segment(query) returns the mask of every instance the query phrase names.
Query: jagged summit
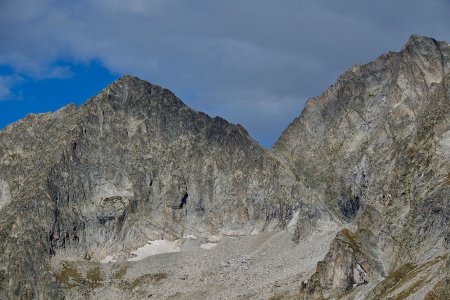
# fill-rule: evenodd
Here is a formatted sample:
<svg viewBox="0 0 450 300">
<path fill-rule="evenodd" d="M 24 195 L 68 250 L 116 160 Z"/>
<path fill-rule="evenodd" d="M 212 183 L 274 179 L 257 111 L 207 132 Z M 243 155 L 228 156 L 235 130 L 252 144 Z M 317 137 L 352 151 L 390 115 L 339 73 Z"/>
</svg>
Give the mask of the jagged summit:
<svg viewBox="0 0 450 300">
<path fill-rule="evenodd" d="M 155 85 L 147 81 L 140 79 L 139 77 L 128 74 L 124 74 L 117 79 L 111 83 L 105 88 L 108 89 L 109 87 L 116 86 L 121 86 L 130 88 L 134 86 L 135 87 L 142 85 L 152 86 Z"/>
<path fill-rule="evenodd" d="M 448 43 L 436 40 L 432 38 L 417 35 L 413 35 L 404 46 L 402 51 L 405 55 L 409 56 L 412 61 L 416 62 L 421 69 L 425 69 L 427 71 L 426 78 L 428 85 L 436 81 L 436 75 L 437 71 L 442 74 L 447 73 L 450 67 L 448 61 L 449 59 L 448 54 L 450 46 Z M 417 57 L 422 57 L 421 61 Z"/>
<path fill-rule="evenodd" d="M 423 43 L 427 43 L 432 42 L 433 44 L 436 40 L 434 38 L 421 35 L 417 34 L 412 34 L 408 39 L 406 43 L 405 42 L 405 46 L 410 45 L 415 45 Z"/>
<path fill-rule="evenodd" d="M 397 79 L 401 87 L 405 82 L 402 72 L 416 72 L 420 74 L 421 78 L 409 78 L 412 84 L 416 83 L 420 86 L 423 82 L 428 86 L 434 83 L 440 83 L 445 74 L 450 72 L 450 46 L 448 43 L 439 41 L 429 37 L 418 35 L 411 35 L 401 51 L 397 52 L 389 52 L 380 56 L 374 61 L 366 64 L 354 66 L 339 76 L 336 82 L 319 96 L 308 99 L 302 114 L 306 114 L 309 110 L 315 110 L 325 105 L 328 107 L 336 106 L 341 107 L 346 106 L 333 102 L 340 101 L 346 101 L 352 98 L 348 98 L 338 97 L 344 93 L 350 93 L 344 89 L 350 84 L 359 85 L 373 84 L 375 80 L 381 84 L 389 81 L 394 84 Z M 282 149 L 285 137 L 292 143 L 302 142 L 297 138 L 293 137 L 298 135 L 294 127 L 307 120 L 304 118 L 297 117 L 285 130 L 278 140 L 274 144 L 273 148 L 277 151 Z M 360 101 L 367 102 L 374 99 L 368 95 L 360 95 Z M 410 70 L 413 68 L 418 68 L 418 70 Z M 378 100 L 384 99 L 380 96 Z M 322 125 L 317 124 L 319 128 Z"/>
<path fill-rule="evenodd" d="M 230 130 L 238 131 L 245 139 L 251 140 L 253 144 L 257 144 L 249 135 L 245 128 L 238 124 L 233 124 L 218 116 L 213 118 L 202 112 L 195 111 L 189 107 L 173 93 L 169 90 L 160 86 L 153 84 L 134 76 L 129 75 L 125 75 L 110 84 L 97 95 L 93 97 L 85 105 L 88 109 L 104 114 L 109 111 L 111 115 L 115 111 L 124 111 L 131 116 L 154 121 L 161 120 L 165 120 L 167 125 L 172 128 L 172 126 L 179 126 L 197 130 L 201 127 L 208 126 Z M 221 130 L 214 130 L 218 134 Z"/>
<path fill-rule="evenodd" d="M 157 89 L 162 90 L 163 88 L 157 85 L 155 85 L 147 81 L 141 79 L 135 76 L 125 74 L 116 80 L 112 82 L 101 91 L 103 92 L 116 93 L 119 91 L 135 91 L 142 90 L 146 91 L 151 92 L 152 88 L 156 88 Z"/>
<path fill-rule="evenodd" d="M 169 90 L 148 82 L 137 77 L 129 75 L 125 75 L 110 84 L 97 95 L 91 99 L 94 102 L 102 102 L 109 103 L 113 109 L 120 109 L 135 110 L 142 109 L 147 110 L 151 108 L 166 110 L 176 110 L 187 106 Z"/>
<path fill-rule="evenodd" d="M 136 76 L 134 76 L 129 74 L 125 74 L 123 75 L 117 79 L 117 82 L 139 82 L 144 81 Z M 145 82 L 149 84 L 152 84 L 146 81 Z"/>
<path fill-rule="evenodd" d="M 419 47 L 430 46 L 434 45 L 435 48 L 437 44 L 438 45 L 448 45 L 448 43 L 444 41 L 438 41 L 434 38 L 416 34 L 412 34 L 409 38 L 405 44 L 404 43 L 403 49 L 404 49 L 408 47 Z"/>
</svg>

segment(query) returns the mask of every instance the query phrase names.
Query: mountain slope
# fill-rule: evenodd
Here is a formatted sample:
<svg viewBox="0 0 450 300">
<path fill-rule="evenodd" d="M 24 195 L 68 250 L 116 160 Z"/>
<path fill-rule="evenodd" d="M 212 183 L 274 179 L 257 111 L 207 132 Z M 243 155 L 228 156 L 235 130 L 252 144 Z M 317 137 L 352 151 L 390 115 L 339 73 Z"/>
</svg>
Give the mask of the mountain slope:
<svg viewBox="0 0 450 300">
<path fill-rule="evenodd" d="M 323 196 L 325 202 L 340 219 L 357 225 L 356 232 L 342 231 L 337 237 L 329 253 L 305 289 L 306 293 L 318 298 L 331 296 L 330 291 L 346 291 L 356 285 L 377 281 L 377 276 L 387 276 L 407 264 L 418 265 L 441 256 L 448 255 L 449 238 L 450 192 L 450 147 L 448 140 L 450 133 L 450 46 L 446 43 L 419 36 L 412 36 L 401 51 L 386 53 L 368 65 L 356 66 L 338 78 L 336 83 L 319 97 L 309 100 L 302 114 L 282 133 L 273 150 L 291 162 L 291 167 L 295 174 Z"/>
<path fill-rule="evenodd" d="M 78 108 L 70 105 L 54 113 L 29 116 L 0 132 L 0 179 L 2 190 L 0 259 L 1 263 L 1 297 L 18 297 L 60 297 L 63 292 L 60 280 L 55 280 L 55 268 L 51 266 L 69 261 L 84 260 L 98 262 L 107 257 L 113 257 L 117 260 L 126 260 L 132 251 L 146 244 L 148 240 L 173 240 L 192 235 L 207 238 L 213 236 L 246 235 L 287 228 L 294 230 L 297 218 L 308 214 L 309 208 L 317 209 L 322 207 L 309 199 L 301 200 L 299 195 L 304 188 L 280 161 L 253 141 L 241 126 L 233 125 L 218 117 L 211 118 L 205 114 L 191 110 L 169 91 L 130 76 L 124 76 Z"/>
</svg>

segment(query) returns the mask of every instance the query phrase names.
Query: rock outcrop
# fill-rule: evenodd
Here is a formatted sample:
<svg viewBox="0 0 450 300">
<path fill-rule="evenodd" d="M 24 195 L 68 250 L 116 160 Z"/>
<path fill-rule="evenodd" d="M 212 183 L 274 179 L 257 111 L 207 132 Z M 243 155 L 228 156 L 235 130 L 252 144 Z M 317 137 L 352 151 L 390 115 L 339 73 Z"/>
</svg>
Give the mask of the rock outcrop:
<svg viewBox="0 0 450 300">
<path fill-rule="evenodd" d="M 379 299 L 419 293 L 435 298 L 448 292 L 448 273 L 450 193 L 450 45 L 430 38 L 412 36 L 400 52 L 388 52 L 367 65 L 355 66 L 338 78 L 337 82 L 321 95 L 308 101 L 303 112 L 283 133 L 272 150 L 264 149 L 251 139 L 243 127 L 190 109 L 170 91 L 130 76 L 124 76 L 79 107 L 69 105 L 54 113 L 30 115 L 0 131 L 0 299 L 58 299 L 67 296 L 85 298 L 104 284 L 101 274 L 112 273 L 111 282 L 122 277 L 101 268 L 100 261 L 113 260 L 125 269 L 131 251 L 146 244 L 148 240 L 176 240 L 186 236 L 195 236 L 205 240 L 226 236 L 252 235 L 265 231 L 288 230 L 297 243 L 310 243 L 311 236 L 320 231 L 331 232 L 342 227 L 309 280 L 294 283 L 300 291 L 300 297 L 320 299 L 337 297 Z M 161 272 L 135 278 L 130 284 L 153 283 L 166 279 L 168 274 Z M 133 289 L 118 282 L 127 298 L 133 296 Z M 82 276 L 76 264 L 90 270 Z M 95 297 L 109 298 L 101 290 Z"/>
<path fill-rule="evenodd" d="M 362 231 L 368 236 L 372 246 L 366 250 L 349 252 L 349 248 L 360 244 L 352 239 L 343 242 L 341 233 L 337 238 L 324 262 L 320 264 L 315 278 L 322 278 L 310 282 L 304 291 L 315 291 L 315 297 L 326 297 L 327 292 L 317 296 L 317 291 L 339 290 L 346 291 L 359 284 L 364 284 L 364 280 L 354 280 L 355 264 L 362 266 L 360 255 L 374 257 L 379 263 L 369 264 L 371 271 L 386 276 L 406 264 L 419 264 L 438 256 L 448 254 L 449 239 L 450 193 L 450 151 L 448 140 L 450 132 L 450 46 L 446 43 L 419 36 L 412 36 L 400 52 L 384 54 L 368 65 L 356 66 L 338 78 L 337 82 L 319 97 L 309 100 L 304 111 L 284 132 L 275 146 L 275 152 L 284 156 L 289 161 L 296 176 L 320 193 L 328 207 L 344 222 L 351 222 L 357 226 L 358 233 Z"/>
<path fill-rule="evenodd" d="M 205 114 L 191 110 L 169 91 L 130 76 L 124 76 L 78 108 L 72 104 L 54 113 L 29 116 L 0 132 L 1 237 L 0 256 L 2 279 L 0 284 L 3 297 L 57 297 L 59 290 L 54 282 L 49 290 L 45 284 L 35 285 L 35 281 L 53 282 L 44 277 L 50 257 L 83 258 L 97 261 L 108 255 L 120 256 L 152 240 L 163 238 L 172 240 L 186 235 L 207 236 L 216 235 L 246 235 L 263 231 L 286 228 L 299 210 L 297 181 L 289 169 L 250 138 L 241 126 L 233 125 L 218 117 L 211 118 Z"/>
</svg>

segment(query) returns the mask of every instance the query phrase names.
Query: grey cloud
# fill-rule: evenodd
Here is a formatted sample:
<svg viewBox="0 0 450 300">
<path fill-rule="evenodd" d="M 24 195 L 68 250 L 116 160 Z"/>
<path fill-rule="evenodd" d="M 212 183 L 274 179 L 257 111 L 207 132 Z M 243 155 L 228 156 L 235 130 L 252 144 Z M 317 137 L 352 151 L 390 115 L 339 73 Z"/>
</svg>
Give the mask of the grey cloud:
<svg viewBox="0 0 450 300">
<path fill-rule="evenodd" d="M 141 1 L 137 0 L 91 1 L 12 0 L 0 2 L 0 64 L 10 64 L 19 72 L 34 76 L 44 69 L 50 74 L 54 59 L 72 59 L 78 61 L 100 60 L 112 72 L 133 74 L 173 90 L 190 106 L 244 125 L 250 133 L 265 145 L 270 145 L 295 116 L 299 114 L 306 98 L 317 95 L 335 80 L 338 74 L 356 63 L 364 63 L 389 50 L 398 50 L 410 34 L 416 33 L 433 36 L 442 40 L 450 40 L 450 4 L 446 0 L 413 1 L 358 1 L 354 0 L 332 1 L 253 1 L 189 1 L 173 0 Z"/>
</svg>

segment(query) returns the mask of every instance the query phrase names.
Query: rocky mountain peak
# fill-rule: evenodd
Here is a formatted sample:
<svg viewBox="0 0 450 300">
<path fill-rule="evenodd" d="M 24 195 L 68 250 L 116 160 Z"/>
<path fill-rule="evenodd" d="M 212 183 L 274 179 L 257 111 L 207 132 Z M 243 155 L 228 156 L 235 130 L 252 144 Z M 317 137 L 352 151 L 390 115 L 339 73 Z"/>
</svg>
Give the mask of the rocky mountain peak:
<svg viewBox="0 0 450 300">
<path fill-rule="evenodd" d="M 404 43 L 403 49 L 409 48 L 413 48 L 422 49 L 425 53 L 425 50 L 428 50 L 435 51 L 438 46 L 443 45 L 448 45 L 446 42 L 438 41 L 431 37 L 424 36 L 416 34 L 412 34 L 409 38 L 405 44 Z"/>
<path fill-rule="evenodd" d="M 427 84 L 436 83 L 440 82 L 440 81 L 444 75 L 450 72 L 450 65 L 449 61 L 450 53 L 450 46 L 447 42 L 438 41 L 432 38 L 418 35 L 412 35 L 404 46 L 401 53 L 405 55 L 420 68 L 424 74 Z"/>
<path fill-rule="evenodd" d="M 107 91 L 112 91 L 124 89 L 133 90 L 138 90 L 147 88 L 151 90 L 152 86 L 156 86 L 147 81 L 141 79 L 135 76 L 129 75 L 127 74 L 120 77 L 116 80 L 109 84 L 104 90 Z"/>
<path fill-rule="evenodd" d="M 320 193 L 330 209 L 343 221 L 359 225 L 355 235 L 364 239 L 351 242 L 357 244 L 361 257 L 349 257 L 349 252 L 336 242 L 317 274 L 318 281 L 308 284 L 309 293 L 315 294 L 317 288 L 321 297 L 331 297 L 326 290 L 351 288 L 351 284 L 359 285 L 349 276 L 337 276 L 342 272 L 359 273 L 352 265 L 335 263 L 339 260 L 362 264 L 370 261 L 370 272 L 384 276 L 408 263 L 419 264 L 427 260 L 432 256 L 447 255 L 449 246 L 449 197 L 440 195 L 449 195 L 448 175 L 450 171 L 450 159 L 442 153 L 447 153 L 450 115 L 450 96 L 448 87 L 450 83 L 450 49 L 447 43 L 413 34 L 401 52 L 393 52 L 381 56 L 373 62 L 354 68 L 338 78 L 337 82 L 321 95 L 310 100 L 301 115 L 284 131 L 273 150 L 291 162 L 291 167 L 296 176 Z M 369 299 L 385 299 L 378 294 L 373 294 Z M 442 182 L 431 188 L 425 188 L 432 182 Z M 361 251 L 367 244 L 372 246 Z M 393 249 L 385 252 L 386 248 Z"/>
<path fill-rule="evenodd" d="M 110 84 L 97 95 L 91 99 L 92 102 L 97 103 L 101 103 L 112 108 L 114 110 L 124 110 L 130 112 L 137 112 L 140 110 L 148 112 L 150 110 L 161 110 L 171 112 L 183 108 L 187 108 L 183 102 L 179 99 L 170 91 L 159 86 L 140 79 L 137 77 L 129 75 L 125 75 Z"/>
<path fill-rule="evenodd" d="M 435 39 L 430 37 L 424 36 L 417 34 L 412 34 L 408 39 L 403 48 L 405 48 L 409 46 L 413 47 L 416 46 L 426 43 L 430 44 L 429 43 L 433 44 L 437 41 Z"/>
</svg>

